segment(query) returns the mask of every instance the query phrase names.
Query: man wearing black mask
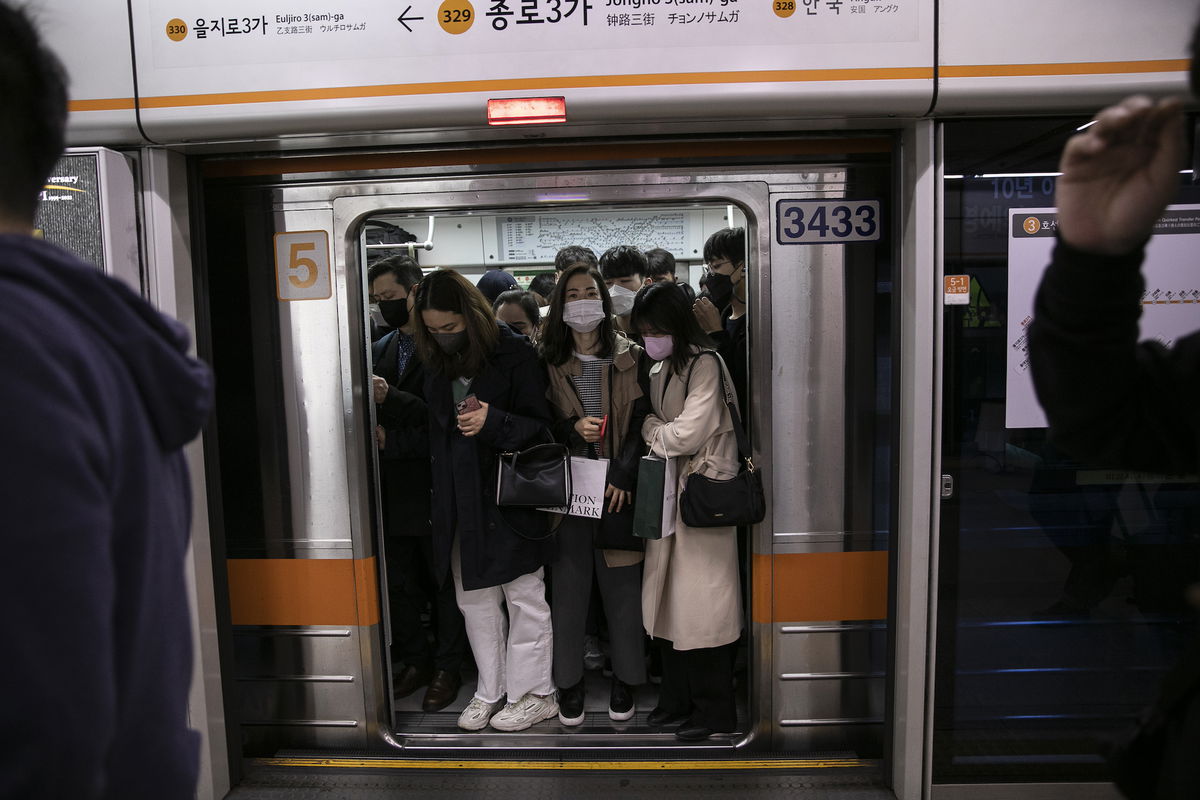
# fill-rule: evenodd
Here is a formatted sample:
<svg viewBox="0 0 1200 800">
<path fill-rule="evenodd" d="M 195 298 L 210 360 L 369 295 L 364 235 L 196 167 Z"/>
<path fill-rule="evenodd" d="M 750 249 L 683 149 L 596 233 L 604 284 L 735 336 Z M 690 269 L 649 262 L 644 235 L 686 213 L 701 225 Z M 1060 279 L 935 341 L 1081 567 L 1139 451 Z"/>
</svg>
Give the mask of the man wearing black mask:
<svg viewBox="0 0 1200 800">
<path fill-rule="evenodd" d="M 377 304 L 385 322 L 394 329 L 373 344 L 374 372 L 372 388 L 377 410 L 376 442 L 380 450 L 381 491 L 393 640 L 394 662 L 404 664 L 394 687 L 396 698 L 403 698 L 428 684 L 422 705 L 424 712 L 437 712 L 455 700 L 461 683 L 460 669 L 467 647 L 463 619 L 456 602 L 453 583 L 448 579 L 437 585 L 432 542 L 430 497 L 431 481 L 427 424 L 405 423 L 401 419 L 425 419 L 423 392 L 424 372 L 416 356 L 410 321 L 411 294 L 422 278 L 421 268 L 409 256 L 392 256 L 373 265 L 368 272 L 371 301 Z M 436 645 L 431 648 L 420 616 L 428 604 L 432 606 Z M 405 417 L 402 410 L 420 404 L 420 413 Z"/>
<path fill-rule="evenodd" d="M 745 232 L 743 227 L 722 229 L 712 234 L 705 243 L 703 253 L 706 269 L 703 294 L 694 302 L 693 311 L 701 327 L 717 344 L 719 353 L 729 369 L 741 408 L 748 409 L 747 402 L 748 370 L 746 344 L 747 305 L 746 296 Z"/>
</svg>

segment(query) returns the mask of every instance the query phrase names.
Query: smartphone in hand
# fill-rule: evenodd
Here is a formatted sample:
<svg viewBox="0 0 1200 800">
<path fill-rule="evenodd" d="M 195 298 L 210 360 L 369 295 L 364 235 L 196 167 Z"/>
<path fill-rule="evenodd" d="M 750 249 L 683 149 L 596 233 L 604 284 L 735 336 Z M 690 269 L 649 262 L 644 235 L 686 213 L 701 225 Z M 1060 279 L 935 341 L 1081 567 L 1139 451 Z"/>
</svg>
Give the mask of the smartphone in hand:
<svg viewBox="0 0 1200 800">
<path fill-rule="evenodd" d="M 468 413 L 478 410 L 483 407 L 475 394 L 470 394 L 456 404 L 456 411 L 458 415 L 462 415 Z"/>
</svg>

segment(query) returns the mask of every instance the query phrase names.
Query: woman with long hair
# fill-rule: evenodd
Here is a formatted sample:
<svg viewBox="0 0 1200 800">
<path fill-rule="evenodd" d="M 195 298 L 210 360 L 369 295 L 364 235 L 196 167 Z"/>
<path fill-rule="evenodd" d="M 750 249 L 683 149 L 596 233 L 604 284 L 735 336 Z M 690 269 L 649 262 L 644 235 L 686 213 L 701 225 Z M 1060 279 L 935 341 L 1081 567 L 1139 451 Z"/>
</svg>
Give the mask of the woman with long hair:
<svg viewBox="0 0 1200 800">
<path fill-rule="evenodd" d="M 439 576 L 451 572 L 479 675 L 474 697 L 458 719 L 459 728 L 477 731 L 489 725 L 501 731 L 519 731 L 558 714 L 552 675 L 552 631 L 542 568 L 553 558 L 553 540 L 525 538 L 521 533 L 547 532 L 547 521 L 541 512 L 509 509 L 502 512 L 495 504 L 496 452 L 519 450 L 546 438 L 550 418 L 544 373 L 529 342 L 495 319 L 490 304 L 472 284 L 453 270 L 439 270 L 426 276 L 416 288 L 414 309 L 421 321 L 413 330 L 417 353 L 426 366 L 425 398 L 428 405 L 433 492 L 433 527 Z"/>
<path fill-rule="evenodd" d="M 554 427 L 556 439 L 569 445 L 574 456 L 608 459 L 602 502 L 603 515 L 615 515 L 630 507 L 641 449 L 641 425 L 647 411 L 638 379 L 642 348 L 614 330 L 611 299 L 598 270 L 578 263 L 564 270 L 551 296 L 550 310 L 543 331 L 540 350 L 548 371 L 550 403 L 557 421 Z M 641 542 L 630 535 L 626 542 L 601 537 L 602 519 L 567 515 L 558 529 L 559 554 L 551 566 L 551 602 L 555 642 L 554 677 L 558 687 L 559 721 L 573 727 L 584 720 L 584 640 L 589 601 L 595 576 L 609 627 L 613 671 L 608 713 L 612 721 L 628 721 L 636 712 L 632 688 L 646 681 L 641 613 Z"/>
<path fill-rule="evenodd" d="M 679 722 L 675 735 L 682 741 L 703 741 L 716 732 L 733 732 L 736 722 L 731 654 L 728 646 L 738 640 L 742 624 L 736 528 L 691 528 L 684 524 L 676 507 L 674 535 L 647 542 L 642 593 L 642 611 L 646 631 L 660 643 L 664 663 L 659 705 L 649 714 L 648 723 L 655 728 Z M 721 373 L 728 387 L 732 385 L 725 367 L 696 320 L 686 296 L 678 286 L 664 282 L 651 285 L 638 294 L 630 319 L 654 365 L 650 369 L 650 400 L 653 410 L 642 425 L 642 434 L 652 455 L 677 460 L 677 494 L 681 494 L 687 476 L 695 472 L 723 481 L 736 476 L 740 465 L 732 420 L 721 393 Z"/>
</svg>

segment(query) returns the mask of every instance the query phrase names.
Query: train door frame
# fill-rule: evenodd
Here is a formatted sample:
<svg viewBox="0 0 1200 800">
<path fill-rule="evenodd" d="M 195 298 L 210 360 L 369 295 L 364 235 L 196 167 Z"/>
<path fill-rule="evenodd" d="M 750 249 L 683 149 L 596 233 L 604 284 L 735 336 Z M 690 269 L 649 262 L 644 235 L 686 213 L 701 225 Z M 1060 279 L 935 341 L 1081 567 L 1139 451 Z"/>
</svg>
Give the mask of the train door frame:
<svg viewBox="0 0 1200 800">
<path fill-rule="evenodd" d="M 557 208 L 704 203 L 734 203 L 746 214 L 747 224 L 759 237 L 747 245 L 752 265 L 769 259 L 771 225 L 758 219 L 770 215 L 766 184 L 755 184 L 755 190 L 746 188 L 746 182 L 729 182 L 736 177 L 714 170 L 712 183 L 692 180 L 700 169 L 670 181 L 648 185 L 632 180 L 629 171 L 574 173 L 557 188 L 548 187 L 546 178 L 523 176 L 513 179 L 526 184 L 517 188 L 449 188 L 460 181 L 453 179 L 433 183 L 394 181 L 381 182 L 406 189 L 402 192 L 355 194 L 333 198 L 333 241 L 338 243 L 332 268 L 339 285 L 351 287 L 344 297 L 338 313 L 346 315 L 341 330 L 351 338 L 341 346 L 347 360 L 356 339 L 364 342 L 365 360 L 355 361 L 357 370 L 370 363 L 369 340 L 362 332 L 361 311 L 352 306 L 356 301 L 366 308 L 366 288 L 353 273 L 356 267 L 365 275 L 365 270 L 357 261 L 361 253 L 358 235 L 365 220 L 383 214 L 466 213 L 476 209 L 527 209 L 536 205 Z M 769 732 L 769 720 L 753 716 L 753 709 L 770 708 L 770 634 L 751 641 L 752 652 L 768 658 L 756 658 L 757 670 L 750 687 L 748 730 L 736 746 L 744 747 Z M 445 734 L 406 733 L 404 746 L 410 750 L 424 743 L 444 747 L 448 743 Z M 670 735 L 657 734 L 644 742 L 629 734 L 628 747 L 663 747 Z M 355 519 L 373 519 L 376 533 L 382 529 L 377 498 L 374 509 L 359 505 Z M 509 735 L 484 733 L 467 736 L 463 746 L 475 746 L 482 736 L 496 739 L 495 744 L 515 744 Z M 759 434 L 757 458 L 770 463 L 769 436 Z M 349 460 L 354 466 L 372 464 L 377 477 L 378 465 L 375 453 L 364 453 L 362 458 Z M 755 322 L 755 334 L 770 342 L 769 330 L 763 334 L 767 319 Z M 358 444 L 353 424 L 347 431 L 347 451 Z M 583 188 L 590 194 L 586 206 L 571 198 Z M 561 206 L 549 205 L 547 199 L 556 190 L 562 193 Z M 374 496 L 361 490 L 351 493 L 361 504 Z M 372 480 L 372 475 L 362 474 L 352 477 L 352 485 Z M 770 295 L 761 288 L 756 290 L 755 303 L 764 302 Z M 755 417 L 755 431 L 769 430 L 765 420 Z M 391 703 L 386 701 L 381 718 L 392 718 Z M 372 544 L 381 552 L 381 535 L 375 535 Z M 585 737 L 572 734 L 572 740 L 582 747 Z M 356 282 L 362 290 L 360 298 L 352 295 Z M 550 734 L 546 743 L 557 743 L 558 734 Z M 755 362 L 753 371 L 770 369 Z M 355 558 L 368 557 L 356 549 Z M 492 182 L 506 180 L 497 175 Z M 382 202 L 395 197 L 396 203 Z M 770 538 L 760 531 L 756 536 Z M 362 377 L 351 378 L 361 383 Z"/>
<path fill-rule="evenodd" d="M 924 739 L 926 624 L 928 593 L 928 521 L 932 503 L 933 479 L 928 440 L 897 422 L 899 444 L 894 457 L 901 465 L 894 486 L 899 499 L 899 521 L 895 529 L 892 618 L 896 641 L 889 682 L 896 690 L 888 717 L 892 782 L 900 797 L 918 797 L 927 775 L 921 767 L 926 751 Z M 930 414 L 927 378 L 933 364 L 932 338 L 924 328 L 932 318 L 932 253 L 937 234 L 920 228 L 934 216 L 936 183 L 929 173 L 934 164 L 933 122 L 924 122 L 901 129 L 900 147 L 891 154 L 892 172 L 894 251 L 900 297 L 892 320 L 896 330 L 904 332 L 897 343 L 895 367 L 901 371 L 895 413 L 898 421 L 915 410 Z M 647 173 L 682 171 L 679 167 L 598 171 L 569 163 L 562 172 L 551 176 L 526 172 L 525 179 L 538 188 L 570 190 L 580 174 L 603 177 L 621 193 L 614 200 L 626 204 L 642 199 L 629 197 L 631 187 L 652 198 L 655 186 L 625 181 L 632 173 L 645 182 Z M 412 195 L 436 185 L 461 184 L 467 179 L 459 175 L 419 180 L 404 176 L 365 179 L 361 174 L 346 181 L 360 188 L 370 184 L 369 213 L 377 213 L 387 185 L 404 184 Z M 307 209 L 330 208 L 328 182 L 334 177 L 327 173 L 303 186 L 275 184 L 276 216 L 282 211 L 280 200 L 306 197 Z M 338 284 L 344 286 L 350 256 L 359 243 L 346 235 L 353 227 L 335 223 L 333 240 Z M 769 211 L 755 226 L 758 258 L 769 251 L 771 227 Z M 770 283 L 759 278 L 752 289 L 755 306 L 762 309 L 769 304 Z M 751 351 L 757 392 L 769 373 L 762 365 L 762 348 Z M 759 318 L 754 335 L 762 341 L 770 341 L 769 319 Z M 777 171 L 769 160 L 738 169 L 740 173 Z M 731 167 L 687 168 L 688 173 L 735 174 Z M 428 192 L 408 208 L 424 211 L 434 205 Z M 720 182 L 713 180 L 704 199 L 729 199 L 728 193 L 713 194 Z M 755 420 L 764 446 L 769 444 L 768 427 L 763 420 Z M 771 681 L 760 675 L 755 683 L 759 691 Z M 360 361 L 368 364 L 369 354 L 363 352 Z"/>
<path fill-rule="evenodd" d="M 939 514 L 937 479 L 940 469 L 941 396 L 941 313 L 942 233 L 941 208 L 942 152 L 940 126 L 930 118 L 901 128 L 900 151 L 895 163 L 898 219 L 900 309 L 894 322 L 900 330 L 898 366 L 900 371 L 896 413 L 901 421 L 896 449 L 898 468 L 895 485 L 897 512 L 896 535 L 891 572 L 896 583 L 892 595 L 894 692 L 891 710 L 890 785 L 902 800 L 924 797 L 930 783 L 932 752 L 933 661 L 936 644 L 933 624 L 937 564 L 934 540 Z"/>
</svg>

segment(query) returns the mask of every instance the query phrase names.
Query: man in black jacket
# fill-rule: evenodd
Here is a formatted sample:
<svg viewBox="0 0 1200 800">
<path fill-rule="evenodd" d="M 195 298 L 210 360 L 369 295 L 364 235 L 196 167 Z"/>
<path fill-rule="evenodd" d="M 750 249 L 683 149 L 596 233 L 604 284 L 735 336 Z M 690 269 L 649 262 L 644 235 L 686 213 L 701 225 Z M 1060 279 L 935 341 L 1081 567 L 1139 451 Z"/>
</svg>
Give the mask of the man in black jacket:
<svg viewBox="0 0 1200 800">
<path fill-rule="evenodd" d="M 748 416 L 747 310 L 746 251 L 744 227 L 722 229 L 713 233 L 706 241 L 703 251 L 706 272 L 705 289 L 693 304 L 693 311 L 701 327 L 713 340 L 732 377 L 740 408 Z"/>
<path fill-rule="evenodd" d="M 62 250 L 30 235 L 40 191 L 63 149 L 67 101 L 64 71 L 23 14 L 0 2 L 0 514 L 0 607 L 4 608 L 6 641 L 0 663 L 0 798 L 158 798 L 180 800 L 193 798 L 198 774 L 199 734 L 188 729 L 188 695 L 192 670 L 192 627 L 184 578 L 192 507 L 188 474 L 181 448 L 195 437 L 209 414 L 212 384 L 208 368 L 187 356 L 187 333 L 123 285 Z"/>
<path fill-rule="evenodd" d="M 1137 343 L 1144 282 L 1139 271 L 1145 245 L 1165 207 L 1178 190 L 1184 145 L 1179 101 L 1133 97 L 1100 113 L 1095 124 L 1070 140 L 1064 150 L 1056 195 L 1059 229 L 1053 259 L 1038 291 L 1030 334 L 1031 369 L 1039 399 L 1046 413 L 1055 444 L 1080 460 L 1102 466 L 1178 474 L 1196 474 L 1200 462 L 1200 332 L 1181 339 L 1169 349 L 1154 341 Z M 1117 783 L 1132 797 L 1195 798 L 1200 785 L 1200 642 L 1196 642 L 1167 677 L 1137 744 L 1115 763 Z M 1192 60 L 1192 91 L 1200 90 L 1200 72 Z"/>
<path fill-rule="evenodd" d="M 411 294 L 422 278 L 421 268 L 408 256 L 394 256 L 375 263 L 368 272 L 371 298 L 393 330 L 373 344 L 374 362 L 373 391 L 380 427 L 376 434 L 380 447 L 381 487 L 394 655 L 405 665 L 395 685 L 395 695 L 402 699 L 428 684 L 422 705 L 424 712 L 440 711 L 456 699 L 461 682 L 460 672 L 467 646 L 463 619 L 456 602 L 454 584 L 448 577 L 438 581 L 432 542 L 430 494 L 431 488 L 429 437 L 423 398 L 424 371 L 416 356 L 411 331 Z M 421 616 L 428 605 L 434 622 L 436 647 L 430 646 Z M 419 404 L 420 413 L 406 417 L 402 409 Z"/>
</svg>

